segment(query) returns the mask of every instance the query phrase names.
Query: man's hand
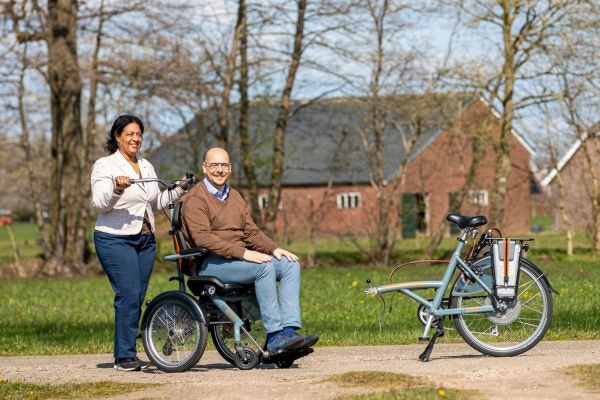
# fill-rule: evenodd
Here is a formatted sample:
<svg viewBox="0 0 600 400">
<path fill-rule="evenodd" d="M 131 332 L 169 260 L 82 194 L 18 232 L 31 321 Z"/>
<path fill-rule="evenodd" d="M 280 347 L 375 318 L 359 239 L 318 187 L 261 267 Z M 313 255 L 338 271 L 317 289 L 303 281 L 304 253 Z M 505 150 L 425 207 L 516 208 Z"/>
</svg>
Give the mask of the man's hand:
<svg viewBox="0 0 600 400">
<path fill-rule="evenodd" d="M 250 262 L 259 263 L 263 263 L 271 261 L 271 256 L 263 253 L 251 250 L 245 250 L 243 257 L 244 260 Z"/>
<path fill-rule="evenodd" d="M 298 261 L 299 257 L 296 255 L 288 251 L 281 248 L 276 248 L 273 252 L 273 256 L 280 260 L 282 256 L 284 256 L 289 259 L 287 260 L 294 261 Z"/>
</svg>

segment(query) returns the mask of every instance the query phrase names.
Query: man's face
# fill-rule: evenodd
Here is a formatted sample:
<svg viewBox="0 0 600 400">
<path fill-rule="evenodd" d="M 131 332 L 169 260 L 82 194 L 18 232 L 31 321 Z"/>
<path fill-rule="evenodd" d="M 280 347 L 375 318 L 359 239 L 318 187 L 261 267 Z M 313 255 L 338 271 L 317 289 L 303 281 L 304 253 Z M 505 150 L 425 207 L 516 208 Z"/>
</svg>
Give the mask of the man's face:
<svg viewBox="0 0 600 400">
<path fill-rule="evenodd" d="M 223 149 L 214 149 L 209 151 L 203 164 L 203 171 L 208 180 L 217 188 L 221 191 L 231 173 L 231 166 L 228 154 Z"/>
</svg>

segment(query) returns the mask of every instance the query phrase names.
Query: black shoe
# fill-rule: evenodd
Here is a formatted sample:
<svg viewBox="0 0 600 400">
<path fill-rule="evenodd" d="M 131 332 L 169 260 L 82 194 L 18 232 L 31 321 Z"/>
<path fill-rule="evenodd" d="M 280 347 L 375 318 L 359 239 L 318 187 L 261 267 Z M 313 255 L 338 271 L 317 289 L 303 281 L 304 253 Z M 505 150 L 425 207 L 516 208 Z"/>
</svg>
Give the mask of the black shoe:
<svg viewBox="0 0 600 400">
<path fill-rule="evenodd" d="M 140 359 L 136 357 L 136 359 L 139 365 L 141 370 L 145 370 L 149 367 L 151 363 L 149 361 L 145 361 L 141 360 Z"/>
<path fill-rule="evenodd" d="M 137 371 L 141 370 L 142 367 L 139 360 L 138 359 L 134 357 L 135 358 L 118 358 L 115 360 L 114 369 L 121 371 Z"/>
</svg>

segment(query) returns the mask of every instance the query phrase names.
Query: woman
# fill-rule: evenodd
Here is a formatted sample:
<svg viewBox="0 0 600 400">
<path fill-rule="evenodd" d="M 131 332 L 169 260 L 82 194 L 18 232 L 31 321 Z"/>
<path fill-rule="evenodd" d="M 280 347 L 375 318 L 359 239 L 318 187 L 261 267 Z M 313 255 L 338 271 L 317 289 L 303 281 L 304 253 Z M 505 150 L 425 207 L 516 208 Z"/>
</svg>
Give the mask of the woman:
<svg viewBox="0 0 600 400">
<path fill-rule="evenodd" d="M 167 196 L 162 196 L 157 182 L 131 184 L 130 178 L 157 178 L 153 166 L 138 154 L 143 141 L 144 126 L 139 118 L 131 115 L 121 115 L 114 121 L 106 141 L 105 148 L 110 155 L 99 159 L 95 162 L 91 176 L 92 198 L 92 208 L 99 212 L 95 227 L 94 240 L 97 255 L 102 266 L 108 277 L 114 292 L 115 325 L 114 344 L 115 369 L 123 371 L 134 371 L 147 368 L 149 364 L 136 357 L 136 342 L 142 302 L 145 296 L 154 262 L 156 245 L 154 234 L 154 210 L 164 207 L 168 200 Z M 177 188 L 173 193 L 175 201 L 183 193 L 183 189 Z"/>
</svg>

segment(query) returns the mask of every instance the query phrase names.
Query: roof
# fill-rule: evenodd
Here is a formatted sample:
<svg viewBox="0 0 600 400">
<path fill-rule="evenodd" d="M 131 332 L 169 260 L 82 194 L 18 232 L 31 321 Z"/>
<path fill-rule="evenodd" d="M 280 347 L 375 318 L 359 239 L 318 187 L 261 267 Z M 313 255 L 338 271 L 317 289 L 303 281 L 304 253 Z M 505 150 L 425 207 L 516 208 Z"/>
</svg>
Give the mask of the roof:
<svg viewBox="0 0 600 400">
<path fill-rule="evenodd" d="M 551 184 L 556 177 L 559 172 L 567 165 L 581 147 L 584 141 L 588 139 L 588 136 L 595 137 L 600 137 L 600 125 L 593 127 L 591 132 L 585 132 L 582 139 L 577 139 L 575 143 L 569 148 L 565 154 L 559 161 L 555 167 L 541 180 L 540 184 L 545 187 Z"/>
<path fill-rule="evenodd" d="M 363 145 L 361 134 L 368 134 L 365 130 L 371 111 L 369 98 L 343 97 L 307 102 L 297 102 L 292 105 L 292 115 L 286 126 L 283 185 L 326 185 L 330 179 L 336 184 L 356 184 L 369 182 L 368 158 Z M 473 94 L 445 94 L 395 96 L 381 98 L 385 124 L 383 135 L 383 174 L 389 181 L 394 175 L 404 152 L 402 133 L 408 134 L 416 119 L 421 123 L 421 134 L 418 141 L 411 151 L 409 160 L 417 156 L 468 106 L 479 98 Z M 272 149 L 271 141 L 266 139 L 272 134 L 278 111 L 277 106 L 263 102 L 256 102 L 251 105 L 250 116 L 250 135 L 254 150 L 259 182 L 265 185 L 269 182 L 269 172 Z M 185 154 L 190 145 L 182 141 L 182 133 L 175 135 L 149 158 L 159 170 L 167 164 L 174 175 L 194 167 L 189 164 L 187 168 L 180 166 L 191 158 Z M 217 143 L 215 137 L 198 126 L 208 119 L 199 117 L 186 126 L 202 138 L 203 148 L 200 154 Z M 234 143 L 231 153 L 237 184 L 244 185 L 244 179 L 238 143 Z M 237 111 L 232 110 L 231 124 L 236 126 Z M 529 151 L 533 150 L 521 137 L 516 135 Z"/>
</svg>

